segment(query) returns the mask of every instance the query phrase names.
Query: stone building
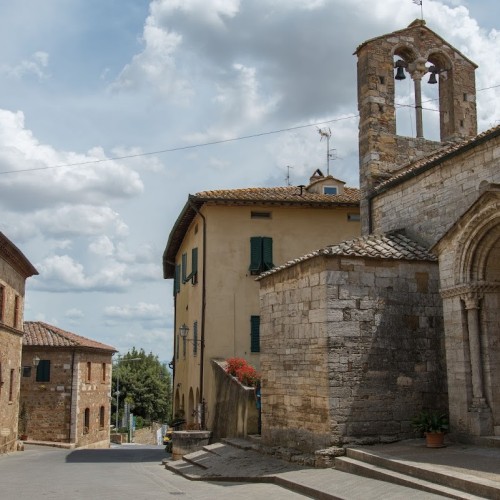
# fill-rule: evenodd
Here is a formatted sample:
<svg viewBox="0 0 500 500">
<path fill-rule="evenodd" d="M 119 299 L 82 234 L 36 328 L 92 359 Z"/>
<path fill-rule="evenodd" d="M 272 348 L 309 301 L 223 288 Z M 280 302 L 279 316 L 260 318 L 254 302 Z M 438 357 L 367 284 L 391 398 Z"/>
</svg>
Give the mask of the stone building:
<svg viewBox="0 0 500 500">
<path fill-rule="evenodd" d="M 21 395 L 20 400 L 21 414 L 19 432 L 31 441 L 43 441 L 67 443 L 76 447 L 100 448 L 109 447 L 110 439 L 110 410 L 112 363 L 112 355 L 117 351 L 112 347 L 41 322 L 24 322 L 24 330 L 21 377 Z"/>
<path fill-rule="evenodd" d="M 28 277 L 39 274 L 23 254 L 4 234 L 0 232 L 0 454 L 16 449 L 18 423 L 20 382 L 19 373 L 21 362 L 22 340 L 23 333 L 22 328 L 23 320 L 25 289 L 25 282 Z"/>
<path fill-rule="evenodd" d="M 411 420 L 421 409 L 449 412 L 451 432 L 458 439 L 477 441 L 500 435 L 500 343 L 499 338 L 500 306 L 500 126 L 476 136 L 475 65 L 429 28 L 419 19 L 405 29 L 367 41 L 358 48 L 358 104 L 360 112 L 359 134 L 362 237 L 324 248 L 261 275 L 261 351 L 263 440 L 270 444 L 283 444 L 309 450 L 344 444 L 382 442 L 412 437 Z M 408 76 L 413 79 L 417 138 L 402 137 L 396 134 L 395 85 Z M 440 142 L 424 139 L 421 110 L 421 90 L 424 76 L 439 86 Z"/>
<path fill-rule="evenodd" d="M 323 174 L 318 169 L 311 178 L 308 186 L 295 186 L 207 191 L 190 196 L 171 231 L 163 259 L 164 277 L 174 279 L 175 316 L 174 339 L 174 413 L 185 417 L 189 426 L 196 426 L 202 417 L 198 409 L 203 399 L 206 404 L 205 424 L 215 437 L 225 437 L 230 430 L 223 405 L 219 404 L 217 389 L 218 365 L 211 360 L 241 357 L 258 369 L 260 349 L 259 285 L 255 281 L 255 276 L 279 263 L 333 241 L 340 241 L 360 234 L 359 190 L 344 186 L 344 182 Z"/>
</svg>

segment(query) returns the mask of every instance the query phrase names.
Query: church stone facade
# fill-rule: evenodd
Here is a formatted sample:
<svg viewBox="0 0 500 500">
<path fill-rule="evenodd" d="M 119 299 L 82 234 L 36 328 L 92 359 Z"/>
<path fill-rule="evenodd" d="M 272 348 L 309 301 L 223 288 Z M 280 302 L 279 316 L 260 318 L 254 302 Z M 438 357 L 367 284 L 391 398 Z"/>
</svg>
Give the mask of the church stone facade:
<svg viewBox="0 0 500 500">
<path fill-rule="evenodd" d="M 311 450 L 354 443 L 386 442 L 414 436 L 410 420 L 421 410 L 447 411 L 453 437 L 469 441 L 500 435 L 500 187 L 500 126 L 477 136 L 474 72 L 477 66 L 426 26 L 424 21 L 417 20 L 405 29 L 365 42 L 357 49 L 358 69 L 359 134 L 362 237 L 315 251 L 260 276 L 261 300 L 262 433 L 264 442 Z M 396 135 L 394 71 L 399 79 L 410 76 L 414 83 L 417 138 Z M 428 74 L 439 82 L 440 142 L 426 140 L 423 135 L 421 89 Z"/>
</svg>

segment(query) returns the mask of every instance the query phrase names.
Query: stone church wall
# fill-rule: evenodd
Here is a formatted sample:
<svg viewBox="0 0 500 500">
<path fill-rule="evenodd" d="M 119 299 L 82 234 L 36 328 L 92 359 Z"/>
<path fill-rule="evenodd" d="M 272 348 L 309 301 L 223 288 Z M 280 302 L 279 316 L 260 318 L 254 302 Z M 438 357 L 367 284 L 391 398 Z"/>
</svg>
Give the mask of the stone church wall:
<svg viewBox="0 0 500 500">
<path fill-rule="evenodd" d="M 328 343 L 327 334 L 326 261 L 320 258 L 307 261 L 261 280 L 261 332 L 262 408 L 262 441 L 272 446 L 279 445 L 311 452 L 330 445 Z"/>
<path fill-rule="evenodd" d="M 261 359 L 263 375 L 262 396 L 263 439 L 267 444 L 287 446 L 309 451 L 333 445 L 380 442 L 412 437 L 411 418 L 422 409 L 447 409 L 445 358 L 441 303 L 438 291 L 438 269 L 436 263 L 380 260 L 323 255 L 261 279 Z"/>
<path fill-rule="evenodd" d="M 500 183 L 500 138 L 497 136 L 457 156 L 451 158 L 419 175 L 391 188 L 388 192 L 384 192 L 376 196 L 372 202 L 372 216 L 373 232 L 385 232 L 405 228 L 409 236 L 424 242 L 430 246 L 436 243 L 464 212 L 480 196 L 479 187 L 481 182 Z"/>
</svg>

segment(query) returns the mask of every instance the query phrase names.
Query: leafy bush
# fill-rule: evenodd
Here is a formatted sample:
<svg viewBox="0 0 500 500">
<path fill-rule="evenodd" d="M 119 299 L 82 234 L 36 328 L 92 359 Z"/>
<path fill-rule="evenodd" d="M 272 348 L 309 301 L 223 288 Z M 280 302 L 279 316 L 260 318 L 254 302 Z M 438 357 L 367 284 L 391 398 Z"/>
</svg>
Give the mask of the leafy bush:
<svg viewBox="0 0 500 500">
<path fill-rule="evenodd" d="M 249 364 L 245 359 L 241 358 L 230 358 L 226 360 L 227 365 L 226 370 L 227 373 L 237 378 L 242 384 L 247 386 L 254 387 L 260 379 L 260 374 L 256 371 L 254 367 Z"/>
<path fill-rule="evenodd" d="M 445 432 L 448 428 L 448 419 L 446 414 L 442 414 L 434 412 L 423 411 L 415 417 L 412 421 L 412 425 L 415 430 L 426 433 L 427 432 Z"/>
</svg>

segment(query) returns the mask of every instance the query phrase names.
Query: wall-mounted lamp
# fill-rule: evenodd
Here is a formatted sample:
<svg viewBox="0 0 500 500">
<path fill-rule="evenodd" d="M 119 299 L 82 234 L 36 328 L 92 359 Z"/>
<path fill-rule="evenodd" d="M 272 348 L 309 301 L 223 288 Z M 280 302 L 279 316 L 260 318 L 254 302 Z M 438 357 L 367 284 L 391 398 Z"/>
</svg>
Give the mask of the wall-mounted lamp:
<svg viewBox="0 0 500 500">
<path fill-rule="evenodd" d="M 189 327 L 185 324 L 183 324 L 183 325 L 179 327 L 179 335 L 183 338 L 187 338 L 189 331 Z"/>
<path fill-rule="evenodd" d="M 40 359 L 36 354 L 33 358 L 32 363 L 33 361 L 33 366 L 37 367 L 39 365 Z"/>
</svg>

